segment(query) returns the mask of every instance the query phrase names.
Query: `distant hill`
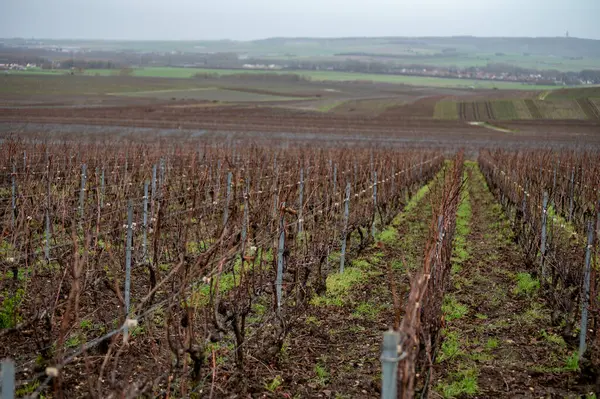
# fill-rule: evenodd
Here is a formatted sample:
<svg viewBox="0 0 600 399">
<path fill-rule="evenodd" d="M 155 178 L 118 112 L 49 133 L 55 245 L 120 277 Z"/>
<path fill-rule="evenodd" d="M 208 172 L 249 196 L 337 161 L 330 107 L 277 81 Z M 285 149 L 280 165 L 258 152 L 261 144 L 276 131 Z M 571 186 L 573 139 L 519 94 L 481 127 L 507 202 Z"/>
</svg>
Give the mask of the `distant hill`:
<svg viewBox="0 0 600 399">
<path fill-rule="evenodd" d="M 208 54 L 225 53 L 234 58 L 253 59 L 254 63 L 282 65 L 307 62 L 298 69 L 322 69 L 331 68 L 332 64 L 349 61 L 385 64 L 398 66 L 423 65 L 450 68 L 482 67 L 491 64 L 502 64 L 534 70 L 557 70 L 563 72 L 578 72 L 584 70 L 600 70 L 600 40 L 560 37 L 487 37 L 457 36 L 453 37 L 356 37 L 322 38 L 301 37 L 291 38 L 276 37 L 251 41 L 217 40 L 177 41 L 124 41 L 90 40 L 24 39 L 0 39 L 0 46 L 57 51 L 89 54 L 95 51 L 109 52 L 150 53 L 164 55 L 175 54 Z"/>
<path fill-rule="evenodd" d="M 571 37 L 541 37 L 537 38 L 527 37 L 490 37 L 457 36 L 453 37 L 396 37 L 356 38 L 271 38 L 250 42 L 256 44 L 283 47 L 298 47 L 302 42 L 325 46 L 355 46 L 359 47 L 373 45 L 379 46 L 383 45 L 403 47 L 409 46 L 421 48 L 431 48 L 432 50 L 453 49 L 459 52 L 503 53 L 512 54 L 523 54 L 565 57 L 600 57 L 600 40 L 575 38 Z"/>
</svg>

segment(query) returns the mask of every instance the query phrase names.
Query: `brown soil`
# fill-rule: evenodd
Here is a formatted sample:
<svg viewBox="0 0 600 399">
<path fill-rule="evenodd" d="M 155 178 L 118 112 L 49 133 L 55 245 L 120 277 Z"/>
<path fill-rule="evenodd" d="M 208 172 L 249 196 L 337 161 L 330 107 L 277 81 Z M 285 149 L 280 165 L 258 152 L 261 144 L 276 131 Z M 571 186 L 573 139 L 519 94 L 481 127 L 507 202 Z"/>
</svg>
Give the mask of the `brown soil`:
<svg viewBox="0 0 600 399">
<path fill-rule="evenodd" d="M 443 394 L 443 387 L 458 383 L 461 374 L 470 369 L 477 377 L 477 393 L 472 396 L 487 398 L 560 398 L 575 397 L 592 391 L 593 387 L 579 384 L 576 372 L 567 370 L 567 359 L 576 349 L 576 339 L 571 335 L 563 335 L 561 329 L 551 324 L 551 310 L 547 308 L 543 298 L 535 292 L 527 294 L 517 292 L 517 274 L 525 272 L 522 252 L 513 241 L 509 222 L 487 188 L 482 177 L 474 167 L 469 171 L 470 201 L 472 208 L 471 231 L 466 240 L 470 256 L 462 265 L 462 271 L 452 274 L 450 295 L 459 303 L 467 306 L 467 313 L 462 317 L 448 321 L 445 334 L 447 346 L 453 334 L 458 338 L 459 348 L 457 353 L 449 359 L 442 349 L 438 354 L 438 360 L 432 382 L 438 393 Z"/>
<path fill-rule="evenodd" d="M 572 143 L 575 136 L 579 142 L 600 143 L 600 121 L 527 121 L 511 123 L 510 127 L 519 133 L 511 136 L 475 126 L 470 126 L 461 121 L 442 121 L 432 119 L 433 108 L 439 97 L 426 97 L 408 105 L 390 108 L 378 115 L 341 115 L 303 110 L 279 108 L 271 106 L 239 105 L 193 107 L 191 103 L 186 103 L 187 107 L 171 107 L 176 104 L 89 108 L 37 108 L 1 109 L 0 122 L 20 122 L 62 124 L 103 125 L 185 129 L 204 129 L 216 131 L 269 133 L 273 132 L 282 133 L 306 132 L 324 134 L 353 134 L 410 138 L 442 139 L 446 141 L 469 142 L 502 141 L 516 141 L 538 143 L 541 138 L 546 142 Z"/>
<path fill-rule="evenodd" d="M 347 263 L 346 267 L 360 269 L 365 278 L 360 284 L 353 286 L 347 298 L 340 305 L 328 304 L 312 305 L 306 314 L 292 331 L 284 361 L 267 376 L 260 376 L 270 382 L 279 374 L 285 382 L 272 397 L 292 397 L 296 394 L 303 398 L 329 397 L 356 398 L 374 398 L 380 396 L 381 386 L 381 366 L 380 362 L 382 333 L 393 326 L 396 315 L 390 284 L 390 273 L 395 282 L 399 298 L 406 298 L 409 287 L 409 274 L 422 264 L 425 243 L 428 237 L 432 214 L 431 199 L 440 193 L 435 191 L 436 183 L 432 183 L 430 193 L 424 196 L 410 212 L 402 213 L 396 217 L 390 228 L 397 231 L 400 239 L 394 242 L 380 242 L 364 250 L 357 259 Z M 327 379 L 319 378 L 318 368 L 327 372 Z M 339 267 L 338 262 L 330 264 L 332 271 Z"/>
</svg>

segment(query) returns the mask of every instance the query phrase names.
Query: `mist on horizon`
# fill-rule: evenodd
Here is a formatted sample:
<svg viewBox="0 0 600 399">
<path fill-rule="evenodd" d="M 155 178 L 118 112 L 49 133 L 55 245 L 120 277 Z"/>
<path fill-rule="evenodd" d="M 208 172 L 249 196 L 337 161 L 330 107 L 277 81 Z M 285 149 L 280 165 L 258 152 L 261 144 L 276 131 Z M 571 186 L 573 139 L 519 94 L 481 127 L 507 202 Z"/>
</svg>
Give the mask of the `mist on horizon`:
<svg viewBox="0 0 600 399">
<path fill-rule="evenodd" d="M 368 2 L 356 0 L 307 0 L 301 1 L 279 0 L 223 0 L 219 2 L 201 4 L 193 0 L 172 0 L 168 2 L 156 0 L 92 0 L 84 2 L 73 0 L 5 0 L 0 5 L 0 37 L 155 40 L 201 40 L 219 39 L 250 40 L 272 37 L 440 36 L 547 36 L 551 37 L 564 36 L 567 31 L 574 37 L 600 39 L 600 24 L 596 23 L 600 12 L 600 2 L 596 0 L 559 0 L 549 3 L 545 0 L 531 0 L 527 2 L 512 0 L 422 0 L 418 2 L 403 0 L 372 0 Z"/>
</svg>

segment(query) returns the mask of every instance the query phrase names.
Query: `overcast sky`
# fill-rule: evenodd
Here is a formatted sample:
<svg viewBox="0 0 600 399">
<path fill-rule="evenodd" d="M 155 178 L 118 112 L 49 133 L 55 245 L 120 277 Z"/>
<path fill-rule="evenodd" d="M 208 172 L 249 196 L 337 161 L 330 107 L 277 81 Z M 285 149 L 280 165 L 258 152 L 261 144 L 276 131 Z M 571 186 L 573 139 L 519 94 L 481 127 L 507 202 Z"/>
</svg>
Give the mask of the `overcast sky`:
<svg viewBox="0 0 600 399">
<path fill-rule="evenodd" d="M 247 40 L 278 36 L 303 36 L 326 37 L 353 36 L 436 36 L 458 35 L 491 36 L 563 36 L 568 29 L 572 36 L 600 39 L 600 0 L 219 0 L 215 1 L 197 0 L 0 0 L 0 37 L 131 39 L 228 39 Z"/>
</svg>

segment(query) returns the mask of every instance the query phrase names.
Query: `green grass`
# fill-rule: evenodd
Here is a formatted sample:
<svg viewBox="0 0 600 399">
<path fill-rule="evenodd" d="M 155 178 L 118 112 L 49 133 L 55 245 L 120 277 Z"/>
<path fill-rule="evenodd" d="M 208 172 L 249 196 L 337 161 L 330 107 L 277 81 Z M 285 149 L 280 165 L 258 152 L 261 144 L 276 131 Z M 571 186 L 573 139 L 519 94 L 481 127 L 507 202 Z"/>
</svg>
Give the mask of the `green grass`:
<svg viewBox="0 0 600 399">
<path fill-rule="evenodd" d="M 465 305 L 458 302 L 456 298 L 452 295 L 447 295 L 444 297 L 444 301 L 442 305 L 442 312 L 444 313 L 446 321 L 449 322 L 453 320 L 459 319 L 465 316 L 468 312 L 468 307 Z"/>
<path fill-rule="evenodd" d="M 528 273 L 518 273 L 516 277 L 517 282 L 517 286 L 513 289 L 514 294 L 530 297 L 536 294 L 540 286 L 540 282 L 536 279 L 532 278 L 532 276 Z"/>
<path fill-rule="evenodd" d="M 91 321 L 87 319 L 82 319 L 80 323 L 80 328 L 83 330 L 88 330 L 92 329 L 93 325 Z"/>
<path fill-rule="evenodd" d="M 78 347 L 82 344 L 81 337 L 78 335 L 76 334 L 71 336 L 66 340 L 65 345 L 68 348 L 74 348 Z"/>
<path fill-rule="evenodd" d="M 438 363 L 441 363 L 445 361 L 451 360 L 459 356 L 465 355 L 461 348 L 458 335 L 458 332 L 452 331 L 446 331 L 437 360 Z"/>
<path fill-rule="evenodd" d="M 579 359 L 579 355 L 577 351 L 575 351 L 565 356 L 562 360 L 557 359 L 559 366 L 537 365 L 531 369 L 538 372 L 547 373 L 571 373 L 580 371 Z M 554 356 L 551 357 L 555 358 Z"/>
<path fill-rule="evenodd" d="M 492 338 L 494 337 L 490 338 L 489 338 L 485 345 L 485 348 L 488 350 L 492 350 L 498 348 L 499 344 L 499 340 L 496 338 Z"/>
<path fill-rule="evenodd" d="M 19 309 L 24 297 L 25 292 L 22 288 L 18 288 L 15 293 L 10 293 L 7 289 L 3 293 L 4 300 L 0 306 L 0 329 L 14 328 L 22 319 Z"/>
<path fill-rule="evenodd" d="M 419 189 L 410 199 L 400 214 L 392 221 L 391 225 L 397 227 L 406 217 L 408 215 L 412 213 L 423 199 L 429 192 L 432 182 L 429 183 L 419 188 Z M 435 178 L 436 179 L 440 177 L 442 172 L 440 171 Z"/>
<path fill-rule="evenodd" d="M 515 317 L 521 323 L 527 325 L 533 326 L 537 325 L 540 321 L 549 319 L 549 314 L 547 309 L 543 305 L 536 301 L 531 301 L 530 306 L 525 312 Z"/>
<path fill-rule="evenodd" d="M 568 371 L 578 371 L 580 367 L 579 366 L 579 356 L 578 351 L 574 352 L 565 359 L 565 370 Z"/>
<path fill-rule="evenodd" d="M 553 333 L 542 330 L 541 332 L 541 336 L 548 342 L 554 345 L 556 345 L 560 347 L 566 347 L 566 343 L 562 337 Z"/>
<path fill-rule="evenodd" d="M 268 383 L 265 384 L 265 388 L 270 392 L 274 392 L 278 390 L 278 388 L 282 385 L 283 381 L 282 377 L 280 375 L 276 375 L 273 380 Z"/>
<path fill-rule="evenodd" d="M 477 394 L 479 389 L 477 381 L 478 380 L 479 372 L 476 368 L 469 368 L 467 369 L 463 369 L 451 374 L 449 378 L 450 382 L 444 382 L 439 384 L 435 389 L 445 398 L 454 398 L 473 395 Z"/>
<path fill-rule="evenodd" d="M 356 268 L 358 268 L 366 271 L 370 269 L 372 265 L 365 259 L 355 259 L 351 261 L 351 265 Z"/>
<path fill-rule="evenodd" d="M 457 212 L 455 236 L 453 242 L 453 249 L 451 261 L 452 263 L 452 273 L 456 274 L 461 271 L 463 263 L 467 261 L 470 257 L 470 253 L 468 241 L 468 237 L 471 231 L 471 226 L 472 210 L 470 200 L 469 189 L 467 181 L 468 175 L 466 170 L 463 175 L 463 181 L 465 182 L 461 196 L 461 200 Z M 468 167 L 472 168 L 472 165 L 468 164 Z"/>
<path fill-rule="evenodd" d="M 387 245 L 393 245 L 397 243 L 399 239 L 399 235 L 397 230 L 392 226 L 390 226 L 377 235 L 376 239 L 381 242 Z"/>
<path fill-rule="evenodd" d="M 314 369 L 315 375 L 316 375 L 315 380 L 318 385 L 322 387 L 326 386 L 329 380 L 330 376 L 329 372 L 328 371 L 324 365 L 318 364 L 316 364 Z"/>
<path fill-rule="evenodd" d="M 342 273 L 334 273 L 329 275 L 326 280 L 326 293 L 322 296 L 316 296 L 311 299 L 311 303 L 315 306 L 332 306 L 343 306 L 350 294 L 352 288 L 364 280 L 366 274 L 361 269 L 353 267 L 347 269 Z"/>
<path fill-rule="evenodd" d="M 25 397 L 30 395 L 34 392 L 36 391 L 40 384 L 40 382 L 36 380 L 32 382 L 21 387 L 17 389 L 16 389 L 15 393 L 17 397 Z"/>
<path fill-rule="evenodd" d="M 369 302 L 363 302 L 358 305 L 354 311 L 353 316 L 359 318 L 364 318 L 368 320 L 375 320 L 378 315 L 380 310 L 377 305 Z"/>
</svg>

